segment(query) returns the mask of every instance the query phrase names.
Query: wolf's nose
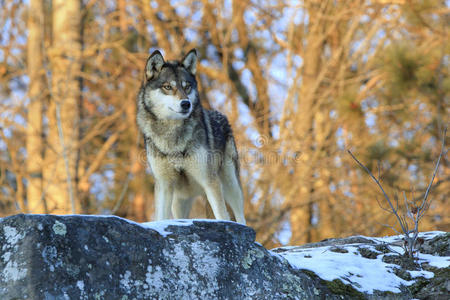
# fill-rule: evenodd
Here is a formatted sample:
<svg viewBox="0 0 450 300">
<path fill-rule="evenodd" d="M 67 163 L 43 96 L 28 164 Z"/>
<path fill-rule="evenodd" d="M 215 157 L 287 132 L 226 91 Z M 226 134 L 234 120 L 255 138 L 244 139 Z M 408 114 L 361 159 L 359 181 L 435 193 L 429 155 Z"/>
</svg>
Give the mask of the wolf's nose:
<svg viewBox="0 0 450 300">
<path fill-rule="evenodd" d="M 180 105 L 182 109 L 187 110 L 190 108 L 191 104 L 189 100 L 182 100 L 180 104 Z"/>
</svg>

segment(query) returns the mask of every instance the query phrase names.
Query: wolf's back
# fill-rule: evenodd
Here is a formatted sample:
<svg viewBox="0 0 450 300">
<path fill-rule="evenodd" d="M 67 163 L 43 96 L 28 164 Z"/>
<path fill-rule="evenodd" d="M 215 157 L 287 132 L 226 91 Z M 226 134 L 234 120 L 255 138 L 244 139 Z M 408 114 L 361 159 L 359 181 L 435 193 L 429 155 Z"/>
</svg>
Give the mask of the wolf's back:
<svg viewBox="0 0 450 300">
<path fill-rule="evenodd" d="M 212 150 L 217 150 L 224 151 L 228 140 L 233 137 L 232 129 L 225 115 L 217 111 L 213 110 L 209 110 L 203 109 L 206 116 L 205 121 L 209 124 L 205 124 L 209 132 L 208 136 L 209 138 Z"/>
</svg>

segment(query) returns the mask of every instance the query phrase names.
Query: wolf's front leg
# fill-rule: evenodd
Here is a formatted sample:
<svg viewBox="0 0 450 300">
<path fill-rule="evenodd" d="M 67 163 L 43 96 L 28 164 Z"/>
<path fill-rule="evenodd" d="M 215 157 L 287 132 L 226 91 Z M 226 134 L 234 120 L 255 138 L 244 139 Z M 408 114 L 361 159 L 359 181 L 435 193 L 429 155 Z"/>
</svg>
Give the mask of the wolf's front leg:
<svg viewBox="0 0 450 300">
<path fill-rule="evenodd" d="M 220 182 L 218 178 L 215 178 L 206 183 L 203 185 L 208 201 L 213 211 L 214 215 L 216 219 L 226 220 L 230 220 L 230 219 L 225 203 L 222 191 L 222 187 Z"/>
<path fill-rule="evenodd" d="M 171 208 L 173 197 L 173 188 L 170 183 L 166 182 L 162 180 L 158 180 L 155 185 L 155 219 L 158 220 L 171 219 Z"/>
</svg>

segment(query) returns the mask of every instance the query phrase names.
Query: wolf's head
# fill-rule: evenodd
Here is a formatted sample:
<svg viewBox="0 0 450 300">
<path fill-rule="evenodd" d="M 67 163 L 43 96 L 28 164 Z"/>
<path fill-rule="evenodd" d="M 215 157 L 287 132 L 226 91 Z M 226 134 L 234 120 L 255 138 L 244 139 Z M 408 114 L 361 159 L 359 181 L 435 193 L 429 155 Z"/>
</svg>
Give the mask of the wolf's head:
<svg viewBox="0 0 450 300">
<path fill-rule="evenodd" d="M 199 103 L 198 97 L 197 84 L 195 77 L 197 60 L 196 50 L 192 48 L 181 61 L 165 61 L 161 53 L 157 50 L 150 55 L 147 61 L 145 69 L 145 81 L 143 87 L 143 100 L 147 111 L 152 113 L 158 119 L 183 119 L 188 118 Z"/>
</svg>

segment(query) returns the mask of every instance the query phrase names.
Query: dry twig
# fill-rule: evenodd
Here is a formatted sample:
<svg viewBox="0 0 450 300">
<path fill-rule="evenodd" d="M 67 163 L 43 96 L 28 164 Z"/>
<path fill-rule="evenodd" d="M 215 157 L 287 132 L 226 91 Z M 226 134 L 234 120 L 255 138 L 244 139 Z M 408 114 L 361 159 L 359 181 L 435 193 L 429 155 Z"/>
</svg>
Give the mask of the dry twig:
<svg viewBox="0 0 450 300">
<path fill-rule="evenodd" d="M 443 130 L 442 144 L 440 154 L 436 163 L 433 174 L 423 198 L 419 206 L 416 206 L 415 203 L 410 203 L 407 198 L 405 193 L 403 191 L 403 197 L 405 205 L 403 214 L 399 214 L 398 196 L 394 194 L 395 206 L 385 191 L 380 182 L 367 167 L 363 164 L 354 156 L 350 150 L 347 150 L 350 155 L 358 164 L 361 167 L 365 170 L 381 190 L 390 207 L 389 213 L 395 215 L 404 235 L 404 247 L 406 255 L 412 258 L 417 250 L 420 219 L 422 219 L 430 205 L 429 196 L 432 186 L 440 164 L 441 159 L 445 151 L 445 138 L 447 129 Z M 408 222 L 408 218 L 413 222 L 414 226 L 413 230 L 409 230 Z M 396 232 L 395 227 L 387 225 Z M 382 207 L 380 202 L 378 202 L 381 208 L 387 210 Z"/>
</svg>

